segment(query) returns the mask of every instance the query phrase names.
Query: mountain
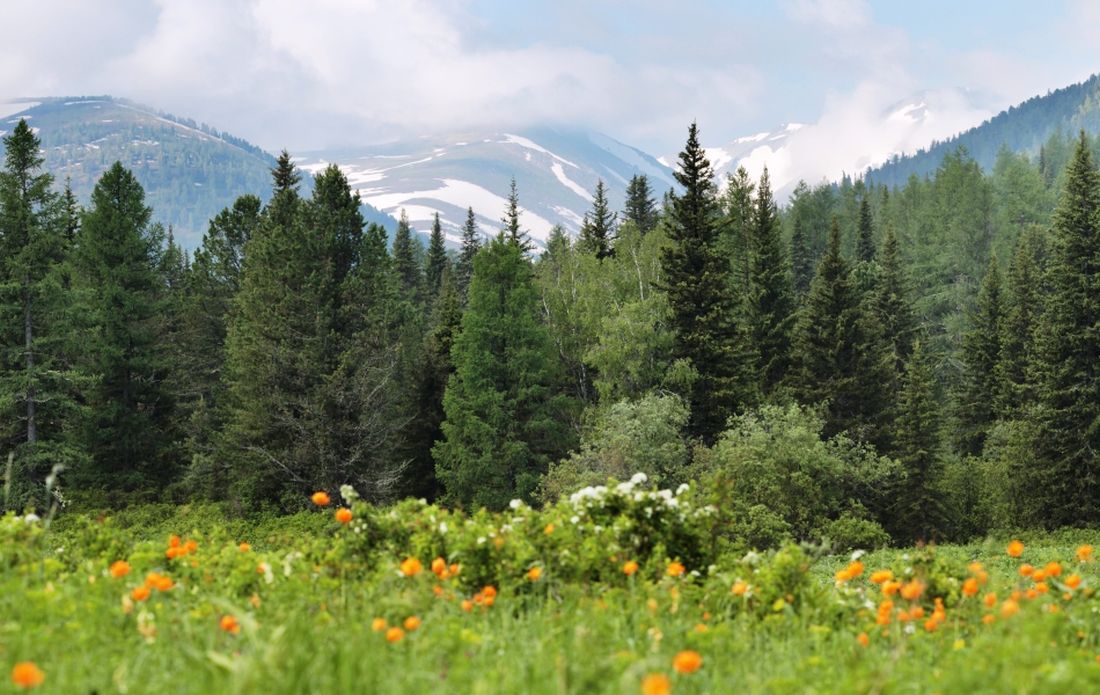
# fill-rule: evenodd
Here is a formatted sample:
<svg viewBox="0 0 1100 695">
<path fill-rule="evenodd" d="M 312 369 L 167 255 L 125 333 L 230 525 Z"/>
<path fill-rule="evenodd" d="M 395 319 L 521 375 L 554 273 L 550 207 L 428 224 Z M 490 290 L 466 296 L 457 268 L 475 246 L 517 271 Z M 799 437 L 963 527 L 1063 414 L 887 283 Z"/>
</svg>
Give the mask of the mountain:
<svg viewBox="0 0 1100 695">
<path fill-rule="evenodd" d="M 43 143 L 45 166 L 61 187 L 68 178 L 78 199 L 87 204 L 98 177 L 117 160 L 132 170 L 146 191 L 146 204 L 153 208 L 153 220 L 172 226 L 177 240 L 188 250 L 198 245 L 210 219 L 239 196 L 248 192 L 267 198 L 270 194 L 270 170 L 276 161 L 272 155 L 242 139 L 187 119 L 179 118 L 126 100 L 104 96 L 22 100 L 6 106 L 9 114 L 0 119 L 0 136 L 9 131 L 21 118 L 27 120 Z M 392 220 L 376 211 L 364 210 L 370 220 L 393 224 Z"/>
<path fill-rule="evenodd" d="M 707 153 L 720 178 L 742 166 L 756 179 L 767 165 L 778 199 L 785 199 L 801 179 L 813 184 L 825 180 L 838 180 L 845 175 L 856 175 L 906 153 L 915 153 L 932 142 L 947 138 L 986 119 L 994 113 L 989 97 L 970 90 L 943 89 L 918 92 L 903 100 L 880 106 L 875 95 L 856 94 L 848 100 L 830 102 L 819 120 L 813 123 L 790 123 L 773 130 L 740 137 L 725 146 L 708 148 Z"/>
<path fill-rule="evenodd" d="M 498 232 L 513 177 L 516 182 L 522 212 L 521 221 L 538 247 L 544 245 L 552 227 L 559 224 L 574 235 L 578 232 L 598 179 L 604 180 L 613 209 L 622 209 L 627 184 L 634 174 L 647 174 L 656 199 L 675 184 L 670 169 L 648 154 L 594 131 L 554 128 L 539 128 L 513 132 L 480 132 L 441 137 L 426 137 L 370 147 L 305 153 L 295 162 L 306 171 L 316 172 L 330 163 L 338 164 L 361 195 L 364 202 L 396 218 L 404 209 L 414 227 L 422 232 L 430 228 L 432 218 L 437 211 L 449 243 L 458 243 L 468 207 L 473 207 L 481 231 L 487 235 Z"/>
</svg>

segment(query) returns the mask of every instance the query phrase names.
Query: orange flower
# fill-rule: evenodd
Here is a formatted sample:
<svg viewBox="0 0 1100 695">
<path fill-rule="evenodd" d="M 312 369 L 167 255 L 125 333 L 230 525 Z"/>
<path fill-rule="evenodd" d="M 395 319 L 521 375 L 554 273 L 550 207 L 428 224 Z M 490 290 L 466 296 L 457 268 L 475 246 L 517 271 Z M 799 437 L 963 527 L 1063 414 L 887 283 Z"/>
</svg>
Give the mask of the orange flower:
<svg viewBox="0 0 1100 695">
<path fill-rule="evenodd" d="M 172 579 L 163 575 L 158 575 L 152 587 L 161 592 L 168 591 L 174 587 L 174 583 Z"/>
<path fill-rule="evenodd" d="M 1036 589 L 1032 588 L 1026 591 L 1025 593 L 1026 599 L 1033 600 L 1038 597 L 1039 593 Z"/>
<path fill-rule="evenodd" d="M 902 586 L 901 582 L 892 580 L 885 582 L 882 586 L 882 592 L 884 596 L 892 596 L 898 593 Z"/>
<path fill-rule="evenodd" d="M 403 623 L 406 630 L 410 632 L 417 630 L 421 624 L 421 619 L 416 616 L 408 616 Z"/>
<path fill-rule="evenodd" d="M 642 695 L 670 695 L 671 691 L 671 681 L 667 675 L 659 673 L 652 673 L 645 676 L 642 682 Z"/>
<path fill-rule="evenodd" d="M 377 617 L 372 620 L 371 627 L 372 631 L 379 632 L 387 628 L 387 621 L 383 618 Z"/>
<path fill-rule="evenodd" d="M 967 597 L 974 597 L 979 591 L 979 585 L 977 579 L 971 577 L 964 581 L 962 588 L 963 595 Z"/>
<path fill-rule="evenodd" d="M 138 602 L 142 602 L 148 599 L 151 593 L 149 587 L 143 585 L 134 588 L 130 594 L 131 599 Z"/>
<path fill-rule="evenodd" d="M 1062 572 L 1062 566 L 1057 562 L 1048 562 L 1044 569 L 1046 576 L 1051 577 L 1059 577 Z"/>
<path fill-rule="evenodd" d="M 431 570 L 436 576 L 443 577 L 447 572 L 447 564 L 445 559 L 441 557 L 436 557 L 431 564 Z"/>
<path fill-rule="evenodd" d="M 17 663 L 13 668 L 11 675 L 11 680 L 14 685 L 21 688 L 31 688 L 42 684 L 45 679 L 45 674 L 34 662 L 26 661 Z"/>
<path fill-rule="evenodd" d="M 1007 545 L 1006 551 L 1009 556 L 1014 558 L 1018 558 L 1024 553 L 1024 546 L 1022 542 L 1014 539 Z"/>
<path fill-rule="evenodd" d="M 556 526 L 552 523 L 548 523 L 544 528 L 544 535 L 551 535 L 554 531 Z"/>
<path fill-rule="evenodd" d="M 750 587 L 747 583 L 741 580 L 737 580 L 732 586 L 731 591 L 732 595 L 741 596 L 745 595 L 748 591 Z"/>
<path fill-rule="evenodd" d="M 893 579 L 894 575 L 892 571 L 887 569 L 888 570 L 879 570 L 871 574 L 870 579 L 872 583 L 881 585 Z"/>
<path fill-rule="evenodd" d="M 484 587 L 481 593 L 488 599 L 494 599 L 497 595 L 497 589 L 493 586 L 489 585 Z"/>
<path fill-rule="evenodd" d="M 1024 563 L 1019 567 L 1018 572 L 1021 577 L 1029 577 L 1035 572 L 1035 568 L 1029 563 Z"/>
<path fill-rule="evenodd" d="M 982 623 L 987 625 L 991 624 L 996 621 L 996 616 L 992 614 L 985 614 L 982 619 Z"/>
<path fill-rule="evenodd" d="M 863 647 L 869 646 L 870 640 L 869 636 L 865 632 L 861 632 L 857 637 L 857 642 Z"/>
<path fill-rule="evenodd" d="M 1065 585 L 1072 589 L 1077 589 L 1080 584 L 1081 584 L 1082 580 L 1080 576 L 1076 574 L 1072 574 L 1065 579 Z"/>
<path fill-rule="evenodd" d="M 420 561 L 414 557 L 408 557 L 400 563 L 400 570 L 403 575 L 407 577 L 411 577 L 420 573 L 423 569 Z"/>
<path fill-rule="evenodd" d="M 686 570 L 684 565 L 678 561 L 672 561 L 667 568 L 667 575 L 673 577 L 678 577 L 683 575 Z"/>
<path fill-rule="evenodd" d="M 452 563 L 449 567 L 449 571 L 450 575 L 455 576 L 459 574 L 460 569 L 460 565 L 456 563 Z"/>
<path fill-rule="evenodd" d="M 192 539 L 189 539 L 184 543 L 183 548 L 184 554 L 190 554 L 196 552 L 198 548 L 198 543 Z"/>
<path fill-rule="evenodd" d="M 697 651 L 691 650 L 683 650 L 676 654 L 673 660 L 673 667 L 676 672 L 683 674 L 689 674 L 698 670 L 702 664 L 702 657 Z"/>
<path fill-rule="evenodd" d="M 436 597 L 440 597 L 444 594 L 444 590 L 442 586 L 437 585 L 433 587 L 433 593 Z"/>
<path fill-rule="evenodd" d="M 396 626 L 388 629 L 385 635 L 387 642 L 394 643 L 401 641 L 403 638 L 405 633 L 401 628 Z"/>
<path fill-rule="evenodd" d="M 174 547 L 170 547 L 166 550 L 165 554 L 166 558 L 171 560 L 184 555 L 184 550 L 180 547 L 176 546 Z"/>
<path fill-rule="evenodd" d="M 984 605 L 991 608 L 996 605 L 997 599 L 997 595 L 994 593 L 989 593 L 984 596 L 983 601 Z"/>
<path fill-rule="evenodd" d="M 323 491 L 316 491 L 311 497 L 311 501 L 318 506 L 328 506 L 331 502 L 329 495 Z"/>
<path fill-rule="evenodd" d="M 1076 558 L 1079 562 L 1087 562 L 1092 559 L 1093 549 L 1091 545 L 1086 544 L 1078 547 L 1075 554 Z"/>
<path fill-rule="evenodd" d="M 531 582 L 538 581 L 541 577 L 542 570 L 539 566 L 534 566 L 529 569 L 526 574 L 526 578 Z"/>
<path fill-rule="evenodd" d="M 910 615 L 914 620 L 923 618 L 925 614 L 925 609 L 921 606 L 915 606 L 909 611 Z"/>
<path fill-rule="evenodd" d="M 238 547 L 240 552 L 251 552 L 251 545 L 247 542 L 241 542 Z"/>
<path fill-rule="evenodd" d="M 913 580 L 903 585 L 900 590 L 901 596 L 905 599 L 911 601 L 918 600 L 923 593 L 925 586 L 920 580 Z"/>
<path fill-rule="evenodd" d="M 473 607 L 473 602 L 468 599 L 461 601 L 461 609 L 465 612 L 470 612 Z"/>
<path fill-rule="evenodd" d="M 708 626 L 702 623 L 697 623 L 694 628 L 695 632 L 700 633 L 705 633 L 709 630 Z"/>
<path fill-rule="evenodd" d="M 1001 605 L 1000 612 L 1001 617 L 1006 619 L 1016 615 L 1019 611 L 1019 604 L 1014 600 L 1005 600 Z"/>
<path fill-rule="evenodd" d="M 240 625 L 237 619 L 232 615 L 225 615 L 221 618 L 220 627 L 223 631 L 236 635 L 240 633 Z"/>
<path fill-rule="evenodd" d="M 622 568 L 622 572 L 628 576 L 633 576 L 637 572 L 639 568 L 639 564 L 634 560 L 630 560 L 623 564 Z"/>
<path fill-rule="evenodd" d="M 971 573 L 976 575 L 980 573 L 985 569 L 981 562 L 973 561 L 968 565 L 968 569 Z"/>
<path fill-rule="evenodd" d="M 1045 582 L 1040 582 L 1035 585 L 1035 590 L 1040 594 L 1045 594 L 1049 592 L 1049 585 Z"/>
<path fill-rule="evenodd" d="M 131 571 L 131 567 L 129 563 L 123 560 L 118 560 L 110 565 L 109 570 L 110 575 L 115 578 L 120 578 L 128 575 Z"/>
<path fill-rule="evenodd" d="M 1040 582 L 1047 578 L 1047 574 L 1045 569 L 1035 569 L 1031 574 L 1031 579 L 1036 582 Z"/>
<path fill-rule="evenodd" d="M 181 541 L 180 537 L 176 534 L 172 534 L 169 538 L 169 548 L 176 548 L 180 547 Z"/>
<path fill-rule="evenodd" d="M 353 514 L 351 510 L 347 508 L 341 507 L 335 512 L 334 516 L 337 521 L 342 524 L 349 524 L 353 518 Z"/>
</svg>

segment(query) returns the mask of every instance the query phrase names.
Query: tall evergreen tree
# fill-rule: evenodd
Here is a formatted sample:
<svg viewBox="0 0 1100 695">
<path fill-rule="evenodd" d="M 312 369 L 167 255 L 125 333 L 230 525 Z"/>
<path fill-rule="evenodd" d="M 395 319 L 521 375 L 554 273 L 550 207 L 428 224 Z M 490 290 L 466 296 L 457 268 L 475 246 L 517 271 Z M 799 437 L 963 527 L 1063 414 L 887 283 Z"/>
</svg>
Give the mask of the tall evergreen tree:
<svg viewBox="0 0 1100 695">
<path fill-rule="evenodd" d="M 1032 366 L 1036 356 L 1038 326 L 1042 315 L 1044 242 L 1041 229 L 1031 228 L 1024 231 L 1019 238 L 1008 273 L 1004 301 L 1000 357 L 997 367 L 997 381 L 1000 389 L 997 407 L 1001 417 L 1010 418 L 1021 416 L 1025 408 L 1036 402 L 1035 376 Z"/>
<path fill-rule="evenodd" d="M 685 148 L 679 155 L 679 168 L 674 174 L 684 192 L 670 194 L 668 217 L 669 246 L 662 253 L 662 285 L 668 296 L 676 338 L 674 357 L 689 360 L 698 374 L 691 393 L 692 416 L 690 429 L 693 434 L 710 443 L 723 430 L 729 417 L 743 405 L 755 400 L 754 379 L 750 373 L 751 355 L 734 321 L 737 314 L 730 276 L 730 264 L 718 249 L 720 215 L 711 166 L 699 141 L 697 125 L 692 122 Z"/>
<path fill-rule="evenodd" d="M 728 258 L 731 265 L 733 286 L 737 294 L 747 291 L 751 272 L 750 267 L 752 225 L 755 213 L 754 196 L 755 185 L 744 167 L 739 166 L 736 172 L 727 174 L 726 188 L 721 200 L 722 214 L 720 251 Z"/>
<path fill-rule="evenodd" d="M 851 277 L 851 266 L 842 258 L 839 222 L 834 218 L 826 252 L 820 261 L 796 327 L 793 340 L 795 365 L 791 373 L 791 383 L 799 400 L 805 404 L 827 403 L 824 434 L 830 437 L 841 431 L 848 431 L 854 438 L 874 444 L 881 450 L 889 450 L 893 386 L 892 355 L 886 347 L 876 318 Z"/>
<path fill-rule="evenodd" d="M 1029 488 L 1034 491 L 1047 526 L 1100 523 L 1100 396 L 1100 271 L 1100 176 L 1096 171 L 1088 139 L 1082 132 L 1065 177 L 1063 192 L 1053 220 L 1052 243 L 1047 274 L 1050 290 L 1039 332 L 1037 370 L 1040 381 L 1035 463 Z"/>
<path fill-rule="evenodd" d="M 875 248 L 873 222 L 872 214 L 868 196 L 864 196 L 860 204 L 857 245 L 857 260 L 869 263 L 875 259 Z"/>
<path fill-rule="evenodd" d="M 790 365 L 790 339 L 794 316 L 794 300 L 789 268 L 784 254 L 777 208 L 771 192 L 769 175 L 766 168 L 760 178 L 752 216 L 747 229 L 749 275 L 744 309 L 748 335 L 757 356 L 756 368 L 762 393 L 769 394 L 785 377 Z"/>
<path fill-rule="evenodd" d="M 414 242 L 413 233 L 406 212 L 402 209 L 393 243 L 393 254 L 394 266 L 400 280 L 402 289 L 407 297 L 414 300 L 419 298 L 421 285 L 421 270 L 416 258 L 416 252 L 413 247 Z"/>
<path fill-rule="evenodd" d="M 896 505 L 893 516 L 895 536 L 911 542 L 936 540 L 947 525 L 946 514 L 942 491 L 941 428 L 935 376 L 929 359 L 920 342 L 916 340 L 908 363 L 901 393 L 897 423 L 896 444 L 897 457 L 907 473 L 895 495 Z"/>
<path fill-rule="evenodd" d="M 481 247 L 480 235 L 472 207 L 468 208 L 466 221 L 463 227 L 462 244 L 456 266 L 456 288 L 463 302 L 465 301 L 473 271 L 473 260 Z"/>
<path fill-rule="evenodd" d="M 427 295 L 432 302 L 441 291 L 443 273 L 449 262 L 446 251 L 439 213 L 437 212 L 434 217 L 426 261 L 425 274 L 427 282 Z"/>
<path fill-rule="evenodd" d="M 521 229 L 520 218 L 521 211 L 519 204 L 518 191 L 514 176 L 511 181 L 507 205 L 502 222 L 502 231 L 509 242 L 517 246 L 525 252 L 531 251 L 532 246 L 525 231 Z"/>
<path fill-rule="evenodd" d="M 0 438 L 5 450 L 17 454 L 20 479 L 9 481 L 17 487 L 12 503 L 27 501 L 23 493 L 34 483 L 44 479 L 49 461 L 64 462 L 64 423 L 74 406 L 70 374 L 66 373 L 63 351 L 65 327 L 60 317 L 64 312 L 64 298 L 59 276 L 60 265 L 69 244 L 65 202 L 51 192 L 52 176 L 41 171 L 40 141 L 22 118 L 9 136 L 4 137 L 4 166 L 0 173 L 0 319 L 0 413 L 4 424 L 0 426 Z"/>
<path fill-rule="evenodd" d="M 814 275 L 814 265 L 808 240 L 801 217 L 796 217 L 793 223 L 793 231 L 791 239 L 791 258 L 793 287 L 798 298 L 804 296 L 808 291 Z"/>
<path fill-rule="evenodd" d="M 889 341 L 894 357 L 895 372 L 900 377 L 904 371 L 904 364 L 908 360 L 918 328 L 918 322 L 910 301 L 909 282 L 904 268 L 896 235 L 888 228 L 877 261 L 879 270 L 874 299 L 876 313 L 885 337 Z"/>
<path fill-rule="evenodd" d="M 519 243 L 502 234 L 475 257 L 475 270 L 465 314 L 451 353 L 455 371 L 448 383 L 443 401 L 445 416 L 442 426 L 443 438 L 433 449 L 437 475 L 451 503 L 503 509 L 513 497 L 531 500 L 539 479 L 551 461 L 570 446 L 562 419 L 564 399 L 553 390 L 559 379 L 550 338 L 539 320 L 538 299 L 532 279 L 532 270 Z"/>
<path fill-rule="evenodd" d="M 168 367 L 158 331 L 163 295 L 162 278 L 157 270 L 160 241 L 149 226 L 151 211 L 144 203 L 144 191 L 132 173 L 117 162 L 99 179 L 92 193 L 92 206 L 84 215 L 73 255 L 75 297 L 82 326 L 79 368 L 95 380 L 83 395 L 89 409 L 80 433 L 80 444 L 91 459 L 91 467 L 78 471 L 78 480 L 91 486 L 127 490 L 159 485 L 170 481 L 175 473 L 172 446 L 173 404 L 164 382 Z"/>
<path fill-rule="evenodd" d="M 616 214 L 611 211 L 607 200 L 605 187 L 601 178 L 596 186 L 592 210 L 585 215 L 580 231 L 579 240 L 580 248 L 586 252 L 592 253 L 601 259 L 611 256 L 613 252 Z"/>
<path fill-rule="evenodd" d="M 632 221 L 643 235 L 651 231 L 656 227 L 659 215 L 656 202 L 653 198 L 647 177 L 643 174 L 635 174 L 628 185 L 626 193 L 626 201 L 623 214 L 623 222 Z"/>
<path fill-rule="evenodd" d="M 991 260 L 979 292 L 976 308 L 972 315 L 970 329 L 964 336 L 962 358 L 964 371 L 957 399 L 956 417 L 957 421 L 956 444 L 961 453 L 980 456 L 988 432 L 997 416 L 996 405 L 1000 391 L 997 376 L 997 367 L 1000 359 L 1004 312 L 1003 308 L 1000 272 L 995 255 Z"/>
</svg>

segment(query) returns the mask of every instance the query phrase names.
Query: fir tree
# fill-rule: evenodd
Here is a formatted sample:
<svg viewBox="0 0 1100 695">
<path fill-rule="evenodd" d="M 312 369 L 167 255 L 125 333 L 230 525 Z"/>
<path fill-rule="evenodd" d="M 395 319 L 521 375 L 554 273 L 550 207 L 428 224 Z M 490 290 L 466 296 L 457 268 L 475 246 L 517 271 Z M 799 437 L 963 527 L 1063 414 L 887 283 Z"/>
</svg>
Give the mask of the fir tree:
<svg viewBox="0 0 1100 695">
<path fill-rule="evenodd" d="M 796 327 L 793 341 L 794 365 L 790 381 L 799 400 L 805 404 L 827 403 L 824 434 L 829 437 L 847 430 L 854 438 L 874 444 L 881 450 L 888 450 L 891 437 L 888 431 L 892 410 L 893 379 L 892 356 L 885 344 L 877 319 L 853 282 L 850 265 L 842 258 L 839 222 L 834 218 L 826 252 L 820 261 Z"/>
<path fill-rule="evenodd" d="M 869 263 L 875 259 L 875 246 L 874 239 L 873 220 L 869 200 L 865 195 L 860 204 L 858 229 L 857 250 L 857 261 Z"/>
<path fill-rule="evenodd" d="M 791 239 L 791 259 L 794 291 L 798 297 L 804 296 L 809 289 L 814 273 L 814 266 L 811 252 L 801 217 L 796 217 L 793 224 L 793 231 Z"/>
<path fill-rule="evenodd" d="M 1047 274 L 1051 294 L 1047 300 L 1039 332 L 1037 368 L 1040 406 L 1037 414 L 1036 460 L 1028 481 L 1047 526 L 1100 523 L 1100 426 L 1100 333 L 1100 179 L 1095 168 L 1088 139 L 1082 132 L 1065 177 L 1063 192 L 1053 220 L 1052 243 Z"/>
<path fill-rule="evenodd" d="M 931 363 L 920 342 L 915 340 L 906 371 L 901 392 L 895 439 L 897 456 L 907 474 L 895 494 L 896 504 L 893 521 L 895 537 L 911 542 L 936 540 L 947 524 L 945 508 L 941 486 L 942 472 L 939 406 L 936 391 L 936 382 Z"/>
<path fill-rule="evenodd" d="M 480 234 L 473 209 L 468 207 L 466 222 L 463 227 L 462 242 L 456 269 L 456 288 L 463 302 L 465 302 L 473 270 L 473 260 L 481 247 Z"/>
<path fill-rule="evenodd" d="M 402 209 L 393 243 L 393 252 L 394 266 L 400 280 L 402 289 L 406 296 L 415 301 L 419 298 L 422 278 L 421 270 L 416 258 L 416 252 L 413 247 L 414 241 L 411 227 L 406 212 Z"/>
<path fill-rule="evenodd" d="M 759 376 L 762 394 L 769 394 L 786 375 L 790 364 L 790 338 L 794 314 L 794 302 L 790 274 L 783 248 L 777 208 L 771 192 L 769 176 L 766 168 L 759 182 L 755 204 L 747 231 L 749 262 L 748 286 L 745 295 L 745 318 L 750 341 L 757 354 L 756 372 Z"/>
<path fill-rule="evenodd" d="M 427 295 L 432 301 L 441 292 L 442 278 L 445 269 L 448 265 L 448 261 L 440 219 L 438 211 L 434 217 L 426 261 L 425 274 L 427 282 Z"/>
<path fill-rule="evenodd" d="M 1044 242 L 1041 230 L 1033 228 L 1025 231 L 1019 238 L 1008 273 L 1004 301 L 1000 357 L 996 377 L 1000 391 L 997 406 L 1001 417 L 1010 418 L 1022 415 L 1024 409 L 1036 401 L 1035 379 L 1032 367 L 1036 352 L 1037 330 L 1042 314 L 1042 300 Z"/>
<path fill-rule="evenodd" d="M 62 227 L 64 240 L 67 247 L 72 245 L 79 231 L 80 225 L 81 210 L 71 186 L 71 179 L 67 178 L 65 188 L 62 195 Z"/>
<path fill-rule="evenodd" d="M 561 455 L 570 445 L 562 420 L 564 401 L 553 389 L 559 381 L 552 343 L 539 318 L 538 297 L 532 279 L 532 270 L 519 244 L 503 234 L 477 255 L 468 303 L 451 355 L 455 370 L 448 383 L 443 401 L 445 416 L 442 426 L 443 438 L 433 449 L 437 474 L 449 503 L 503 509 L 512 498 L 532 499 L 535 488 L 550 461 Z"/>
<path fill-rule="evenodd" d="M 592 210 L 585 215 L 580 231 L 579 240 L 580 248 L 586 252 L 594 254 L 600 259 L 613 255 L 614 229 L 616 215 L 611 211 L 607 200 L 605 187 L 602 179 L 597 181 Z"/>
<path fill-rule="evenodd" d="M 996 405 L 999 394 L 997 375 L 997 366 L 1000 359 L 1003 315 L 1000 271 L 994 256 L 990 263 L 979 292 L 976 308 L 971 318 L 970 330 L 964 336 L 962 356 L 964 371 L 957 401 L 957 421 L 956 446 L 962 454 L 981 455 L 987 433 L 996 418 Z"/>
<path fill-rule="evenodd" d="M 900 377 L 904 370 L 904 365 L 911 353 L 913 342 L 919 326 L 909 298 L 910 293 L 908 280 L 902 262 L 897 238 L 891 229 L 888 229 L 880 252 L 877 259 L 879 271 L 874 300 L 876 313 L 885 337 L 889 341 L 894 357 L 895 372 Z"/>
<path fill-rule="evenodd" d="M 157 268 L 160 241 L 148 226 L 151 211 L 144 203 L 144 191 L 131 172 L 117 162 L 99 179 L 92 193 L 92 206 L 84 215 L 73 255 L 75 297 L 82 324 L 79 369 L 94 379 L 83 395 L 89 410 L 78 437 L 92 467 L 79 470 L 76 478 L 89 486 L 129 490 L 166 483 L 173 478 L 175 461 L 171 457 L 173 404 L 165 386 L 167 367 L 159 334 L 163 287 Z"/>
<path fill-rule="evenodd" d="M 530 251 L 532 247 L 527 235 L 521 228 L 520 219 L 521 210 L 519 204 L 517 185 L 514 176 L 511 181 L 507 205 L 502 222 L 502 231 L 509 242 L 517 246 L 526 253 Z"/>
<path fill-rule="evenodd" d="M 656 202 L 653 198 L 647 177 L 643 174 L 635 174 L 628 185 L 626 193 L 626 201 L 623 214 L 623 222 L 632 221 L 643 235 L 651 231 L 656 227 L 658 220 L 658 213 Z"/>
<path fill-rule="evenodd" d="M 754 216 L 756 212 L 754 201 L 755 186 L 744 166 L 739 166 L 736 172 L 727 174 L 726 189 L 721 200 L 723 216 L 721 227 L 721 250 L 731 263 L 733 285 L 737 294 L 748 291 L 750 276 L 751 238 Z"/>
<path fill-rule="evenodd" d="M 710 443 L 723 430 L 729 417 L 743 405 L 755 400 L 754 378 L 750 375 L 751 356 L 735 323 L 736 307 L 730 276 L 730 265 L 718 248 L 720 215 L 711 166 L 699 141 L 697 126 L 692 122 L 684 151 L 679 154 L 679 167 L 674 175 L 684 190 L 682 194 L 671 193 L 668 215 L 669 246 L 662 253 L 662 285 L 668 296 L 676 338 L 674 357 L 689 360 L 698 375 L 692 388 L 691 433 Z"/>
</svg>

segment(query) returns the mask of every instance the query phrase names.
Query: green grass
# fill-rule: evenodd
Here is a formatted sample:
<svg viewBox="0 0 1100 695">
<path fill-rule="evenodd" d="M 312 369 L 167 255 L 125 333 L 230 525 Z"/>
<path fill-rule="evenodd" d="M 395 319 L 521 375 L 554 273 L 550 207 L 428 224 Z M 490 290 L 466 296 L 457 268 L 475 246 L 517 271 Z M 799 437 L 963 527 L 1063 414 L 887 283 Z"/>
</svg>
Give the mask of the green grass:
<svg viewBox="0 0 1100 695">
<path fill-rule="evenodd" d="M 836 556 L 809 560 L 796 548 L 760 558 L 753 573 L 740 557 L 726 556 L 696 577 L 663 577 L 664 561 L 651 561 L 634 578 L 560 581 L 549 568 L 537 583 L 519 576 L 502 580 L 493 606 L 465 612 L 460 603 L 479 588 L 460 578 L 440 581 L 427 570 L 414 577 L 399 576 L 397 552 L 360 553 L 328 514 L 308 514 L 256 525 L 217 522 L 208 509 L 181 513 L 158 511 L 134 525 L 71 517 L 44 534 L 11 516 L 0 522 L 0 663 L 8 673 L 15 662 L 33 660 L 47 675 L 37 692 L 66 693 L 528 693 L 640 693 L 643 676 L 659 672 L 672 676 L 672 693 L 973 693 L 1090 692 L 1100 688 L 1097 601 L 1090 588 L 1100 585 L 1100 572 L 1073 559 L 1078 543 L 1100 541 L 1098 534 L 1029 537 L 1021 561 L 1005 556 L 1005 539 L 965 546 L 875 552 L 862 558 L 864 576 L 838 586 L 832 576 L 849 561 Z M 1055 559 L 1084 580 L 1069 602 L 1058 587 L 1033 601 L 1021 598 L 1019 615 L 986 625 L 981 597 L 961 598 L 958 588 L 976 559 L 991 573 L 981 595 L 994 590 L 1001 599 L 1032 584 L 1016 574 L 1022 561 L 1039 566 Z M 930 613 L 933 586 L 944 594 L 948 619 L 933 633 L 918 622 L 877 627 L 873 621 L 880 590 L 865 580 L 873 569 L 887 568 L 924 577 L 930 589 L 921 602 Z M 177 587 L 127 609 L 125 596 L 153 569 L 172 575 Z M 398 625 L 410 614 L 422 618 L 422 626 L 392 645 L 370 624 L 376 616 Z M 163 556 L 171 530 L 199 541 L 198 552 L 170 562 Z M 676 652 L 693 648 L 704 657 L 700 671 L 681 675 L 671 669 Z M 797 575 L 790 601 L 760 603 L 777 586 L 784 567 Z M 747 600 L 730 595 L 732 580 L 742 577 L 754 584 L 754 597 Z M 237 636 L 220 630 L 219 619 L 225 614 L 237 616 L 243 628 Z M 133 572 L 113 579 L 106 569 L 116 559 L 129 559 Z M 272 566 L 270 582 L 255 569 L 262 562 Z M 241 553 L 236 543 L 247 536 L 254 550 Z M 871 637 L 866 649 L 856 639 L 862 631 Z M 424 520 L 406 511 L 413 527 Z M 5 674 L 0 690 L 14 688 Z"/>
</svg>

